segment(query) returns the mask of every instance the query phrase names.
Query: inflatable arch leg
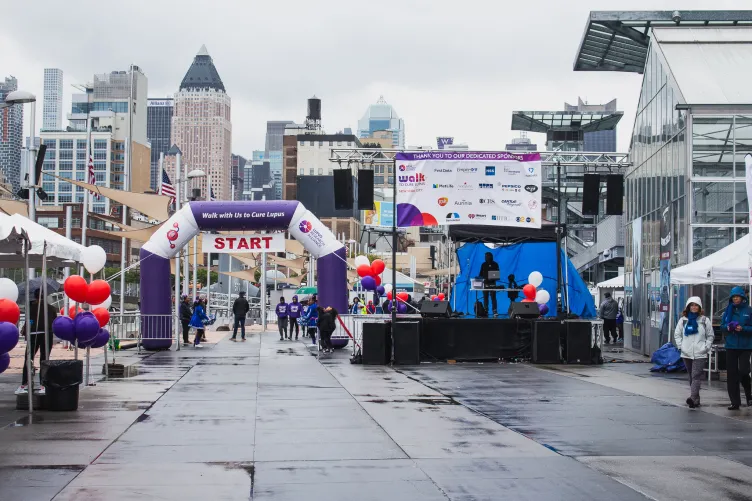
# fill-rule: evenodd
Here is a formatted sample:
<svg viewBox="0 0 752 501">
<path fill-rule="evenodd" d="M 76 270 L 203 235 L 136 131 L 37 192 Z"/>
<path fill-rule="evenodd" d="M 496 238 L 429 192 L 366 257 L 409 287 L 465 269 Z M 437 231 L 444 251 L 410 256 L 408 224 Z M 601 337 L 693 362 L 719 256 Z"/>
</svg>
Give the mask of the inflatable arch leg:
<svg viewBox="0 0 752 501">
<path fill-rule="evenodd" d="M 170 279 L 170 261 L 199 231 L 262 231 L 289 231 L 317 261 L 319 303 L 345 312 L 347 306 L 346 257 L 345 248 L 328 229 L 298 201 L 218 201 L 214 202 L 191 202 L 173 215 L 150 239 L 141 249 L 141 311 L 143 315 L 170 315 L 172 310 L 172 289 Z M 171 346 L 173 332 L 172 319 L 168 322 L 142 322 L 142 344 L 145 349 L 153 350 L 166 349 Z"/>
</svg>

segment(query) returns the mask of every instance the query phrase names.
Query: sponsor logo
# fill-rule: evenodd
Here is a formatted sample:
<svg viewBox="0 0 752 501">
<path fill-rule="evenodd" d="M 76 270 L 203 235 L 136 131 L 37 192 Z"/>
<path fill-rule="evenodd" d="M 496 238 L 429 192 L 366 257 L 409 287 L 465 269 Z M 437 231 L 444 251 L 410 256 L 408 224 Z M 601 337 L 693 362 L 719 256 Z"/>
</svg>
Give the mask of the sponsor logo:
<svg viewBox="0 0 752 501">
<path fill-rule="evenodd" d="M 412 165 L 406 165 L 402 164 L 397 168 L 402 172 L 409 172 L 414 171 L 416 170 L 416 166 Z"/>
<path fill-rule="evenodd" d="M 535 172 L 535 168 L 533 167 L 528 167 L 526 172 L 525 177 L 529 178 L 536 177 Z"/>
<path fill-rule="evenodd" d="M 472 204 L 472 202 L 468 201 L 463 199 L 463 200 L 456 201 L 455 200 L 454 205 L 459 206 L 471 206 Z"/>
<path fill-rule="evenodd" d="M 479 198 L 479 204 L 484 205 L 493 205 L 496 203 L 494 199 L 485 198 L 481 198 L 480 200 Z"/>
<path fill-rule="evenodd" d="M 535 185 L 525 185 L 524 189 L 528 192 L 530 193 L 534 193 L 538 191 L 539 188 Z"/>
<path fill-rule="evenodd" d="M 454 189 L 454 185 L 452 184 L 434 184 L 432 185 L 433 189 Z"/>
<path fill-rule="evenodd" d="M 318 230 L 314 228 L 312 223 L 306 220 L 302 220 L 299 224 L 299 230 L 309 238 L 317 247 L 321 248 L 325 246 L 325 242 L 324 235 Z"/>
<path fill-rule="evenodd" d="M 517 167 L 504 167 L 504 169 L 503 170 L 505 174 L 515 175 L 516 174 L 521 174 L 522 172 L 521 168 Z"/>
<path fill-rule="evenodd" d="M 535 221 L 535 219 L 530 217 L 516 217 L 515 220 L 516 222 L 525 223 L 534 223 Z"/>
<path fill-rule="evenodd" d="M 312 223 L 306 220 L 302 220 L 299 225 L 299 228 L 302 233 L 306 234 L 310 232 L 313 228 L 313 227 Z"/>
<path fill-rule="evenodd" d="M 433 170 L 434 173 L 451 173 L 455 172 L 451 169 L 447 168 L 436 168 L 436 166 Z"/>
<path fill-rule="evenodd" d="M 473 184 L 465 182 L 462 183 L 457 186 L 458 191 L 459 190 L 473 190 L 475 189 Z"/>
<path fill-rule="evenodd" d="M 458 167 L 457 170 L 458 173 L 474 173 L 478 171 L 478 167 Z"/>
<path fill-rule="evenodd" d="M 496 172 L 496 170 L 495 166 L 486 166 L 485 169 L 485 175 L 488 176 L 495 176 Z"/>
<path fill-rule="evenodd" d="M 529 209 L 533 210 L 537 209 L 538 205 L 538 202 L 535 200 L 530 200 L 528 203 L 528 205 Z"/>
<path fill-rule="evenodd" d="M 521 185 L 507 184 L 499 184 L 499 188 L 501 191 L 512 192 L 521 192 L 522 187 Z"/>
<path fill-rule="evenodd" d="M 506 216 L 491 215 L 491 220 L 496 221 L 510 221 L 511 219 L 510 217 Z"/>
<path fill-rule="evenodd" d="M 442 197 L 437 200 L 438 205 L 442 207 L 446 206 L 448 202 L 449 201 L 447 197 Z"/>
<path fill-rule="evenodd" d="M 468 218 L 473 219 L 484 220 L 488 217 L 487 216 L 486 214 L 470 214 L 469 213 Z"/>
<path fill-rule="evenodd" d="M 479 183 L 478 185 L 480 189 L 493 189 L 494 187 L 493 183 Z"/>
<path fill-rule="evenodd" d="M 171 249 L 173 249 L 177 246 L 174 242 L 179 238 L 179 232 L 180 230 L 179 225 L 176 221 L 173 225 L 173 229 L 169 230 L 166 234 L 166 238 L 167 238 Z"/>
<path fill-rule="evenodd" d="M 521 206 L 521 202 L 519 200 L 511 199 L 504 199 L 499 201 L 501 204 L 513 207 Z"/>
<path fill-rule="evenodd" d="M 410 175 L 401 176 L 403 175 L 398 176 L 399 182 L 402 183 L 413 183 L 411 184 L 425 183 L 425 177 L 421 172 L 416 174 Z"/>
<path fill-rule="evenodd" d="M 460 215 L 457 213 L 448 213 L 445 218 L 447 222 L 455 221 L 459 221 L 460 219 Z"/>
</svg>

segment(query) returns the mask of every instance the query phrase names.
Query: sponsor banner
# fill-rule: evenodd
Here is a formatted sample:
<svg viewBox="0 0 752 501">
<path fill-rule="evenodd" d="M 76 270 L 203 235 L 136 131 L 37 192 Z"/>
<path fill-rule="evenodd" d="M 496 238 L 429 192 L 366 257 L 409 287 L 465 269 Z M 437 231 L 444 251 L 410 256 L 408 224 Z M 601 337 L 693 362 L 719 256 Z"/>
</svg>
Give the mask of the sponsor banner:
<svg viewBox="0 0 752 501">
<path fill-rule="evenodd" d="M 447 224 L 477 224 L 541 228 L 541 186 L 542 178 L 540 153 L 519 154 L 504 152 L 473 152 L 430 151 L 417 153 L 400 153 L 396 155 L 397 176 L 397 226 L 431 226 Z"/>
<path fill-rule="evenodd" d="M 285 252 L 285 239 L 283 233 L 270 233 L 268 234 L 248 234 L 226 235 L 204 234 L 202 238 L 202 253 L 251 253 L 274 252 Z"/>
<path fill-rule="evenodd" d="M 362 211 L 362 220 L 366 226 L 375 227 L 387 227 L 391 228 L 393 225 L 393 203 L 390 201 L 378 201 L 374 203 L 375 210 L 370 210 Z"/>
<path fill-rule="evenodd" d="M 240 228 L 252 231 L 265 230 L 278 230 L 289 226 L 292 216 L 299 204 L 297 201 L 222 201 L 220 202 L 191 202 L 190 206 L 198 226 L 203 230 L 236 230 Z"/>
</svg>

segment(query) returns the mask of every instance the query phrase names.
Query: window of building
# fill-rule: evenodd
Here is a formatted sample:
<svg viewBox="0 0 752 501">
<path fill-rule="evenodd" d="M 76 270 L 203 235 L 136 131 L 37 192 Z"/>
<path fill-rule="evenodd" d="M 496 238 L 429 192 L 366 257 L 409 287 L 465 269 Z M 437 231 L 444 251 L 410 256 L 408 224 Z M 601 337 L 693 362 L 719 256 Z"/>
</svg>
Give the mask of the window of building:
<svg viewBox="0 0 752 501">
<path fill-rule="evenodd" d="M 61 161 L 59 164 L 59 170 L 62 171 L 72 171 L 73 169 L 73 162 L 69 161 Z"/>
<path fill-rule="evenodd" d="M 64 182 L 66 183 L 61 182 L 58 187 L 58 191 L 61 192 L 71 192 L 72 190 L 72 186 L 70 183 Z"/>
<path fill-rule="evenodd" d="M 76 141 L 77 149 L 80 150 L 85 150 L 86 148 L 86 140 L 82 140 L 80 139 Z"/>
<path fill-rule="evenodd" d="M 53 193 L 55 190 L 55 183 L 53 182 L 44 182 L 46 183 L 42 183 L 42 186 L 43 190 L 49 194 Z"/>
<path fill-rule="evenodd" d="M 733 117 L 694 117 L 692 134 L 693 148 L 693 175 L 705 177 L 734 177 L 734 136 Z"/>
<path fill-rule="evenodd" d="M 72 179 L 72 172 L 65 171 L 61 171 L 60 173 L 59 171 L 59 177 L 66 179 Z"/>
<path fill-rule="evenodd" d="M 101 183 L 105 181 L 106 179 L 106 173 L 102 172 L 96 172 L 95 174 L 95 178 L 97 183 Z"/>
<path fill-rule="evenodd" d="M 107 158 L 107 152 L 105 151 L 95 151 L 93 155 L 94 160 L 106 160 Z"/>
<path fill-rule="evenodd" d="M 75 174 L 75 179 L 78 181 L 85 181 L 86 177 L 86 172 L 82 171 L 77 171 Z"/>
<path fill-rule="evenodd" d="M 59 153 L 59 157 L 62 161 L 63 159 L 67 160 L 72 160 L 73 158 L 73 151 L 71 150 L 60 150 Z"/>
<path fill-rule="evenodd" d="M 56 143 L 58 142 L 54 139 L 48 139 L 46 137 L 43 141 L 44 144 L 47 145 L 47 150 L 49 153 L 51 149 L 53 152 L 56 148 Z M 53 153 L 53 157 L 54 159 L 54 155 Z"/>
<path fill-rule="evenodd" d="M 86 151 L 84 150 L 77 150 L 76 155 L 76 159 L 79 160 L 86 160 Z"/>
<path fill-rule="evenodd" d="M 60 140 L 59 148 L 62 150 L 67 149 L 73 149 L 73 140 Z"/>
<path fill-rule="evenodd" d="M 71 203 L 72 201 L 72 195 L 68 194 L 62 195 L 64 194 L 59 194 L 58 197 L 58 204 L 67 203 Z"/>
<path fill-rule="evenodd" d="M 315 175 L 315 170 L 314 168 L 310 168 L 309 171 L 309 175 Z"/>
<path fill-rule="evenodd" d="M 94 164 L 94 170 L 97 171 L 102 171 L 106 170 L 106 162 L 100 161 L 95 161 Z"/>
<path fill-rule="evenodd" d="M 318 171 L 318 175 L 323 175 L 324 171 L 324 169 L 323 168 L 319 168 Z"/>
<path fill-rule="evenodd" d="M 94 149 L 107 149 L 107 140 L 94 140 Z"/>
<path fill-rule="evenodd" d="M 324 141 L 319 141 L 318 145 L 321 147 L 322 146 L 324 146 Z"/>
</svg>

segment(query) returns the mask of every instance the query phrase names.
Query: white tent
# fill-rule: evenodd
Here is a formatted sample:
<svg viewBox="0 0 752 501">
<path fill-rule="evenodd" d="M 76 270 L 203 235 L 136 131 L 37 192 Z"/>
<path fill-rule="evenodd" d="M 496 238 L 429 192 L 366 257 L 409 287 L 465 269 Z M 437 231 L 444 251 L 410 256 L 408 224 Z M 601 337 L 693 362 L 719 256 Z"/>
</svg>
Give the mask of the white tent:
<svg viewBox="0 0 752 501">
<path fill-rule="evenodd" d="M 597 288 L 602 289 L 600 288 L 618 289 L 624 287 L 624 278 L 623 274 L 613 278 L 599 283 L 597 284 Z"/>
<path fill-rule="evenodd" d="M 726 284 L 747 284 L 749 280 L 749 253 L 750 245 L 749 234 L 738 240 L 706 257 L 671 270 L 670 280 L 672 285 Z"/>
<path fill-rule="evenodd" d="M 25 260 L 22 254 L 23 248 L 23 239 L 20 235 L 25 234 L 29 241 L 29 264 L 36 267 L 41 266 L 43 255 L 47 257 L 48 264 L 55 266 L 60 266 L 65 263 L 79 262 L 81 258 L 81 252 L 85 247 L 45 227 L 38 224 L 19 214 L 7 215 L 0 213 L 0 267 L 25 266 Z"/>
</svg>

